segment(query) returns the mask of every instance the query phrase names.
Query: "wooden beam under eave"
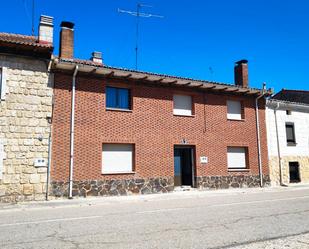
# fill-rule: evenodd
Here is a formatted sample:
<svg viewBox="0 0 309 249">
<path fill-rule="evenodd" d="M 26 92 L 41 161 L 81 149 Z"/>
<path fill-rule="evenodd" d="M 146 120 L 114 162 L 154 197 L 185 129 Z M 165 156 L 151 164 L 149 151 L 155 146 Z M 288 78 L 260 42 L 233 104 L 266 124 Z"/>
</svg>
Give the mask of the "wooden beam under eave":
<svg viewBox="0 0 309 249">
<path fill-rule="evenodd" d="M 106 77 L 110 77 L 114 76 L 115 72 L 113 71 L 110 72 L 110 73 L 106 75 Z"/>
<path fill-rule="evenodd" d="M 203 85 L 202 89 L 206 89 L 205 90 L 209 89 L 213 89 L 217 86 L 214 85 L 208 86 L 204 84 Z"/>
<path fill-rule="evenodd" d="M 164 79 L 165 78 L 161 78 L 158 80 L 152 81 L 155 83 L 159 83 L 163 81 Z"/>
<path fill-rule="evenodd" d="M 95 68 L 93 69 L 86 74 L 89 75 L 96 73 L 97 69 L 98 68 Z"/>
<path fill-rule="evenodd" d="M 133 75 L 130 73 L 127 75 L 123 77 L 126 79 L 127 79 L 131 77 Z"/>
<path fill-rule="evenodd" d="M 227 92 L 231 92 L 232 93 L 237 92 L 240 90 L 237 88 L 230 88 L 226 89 Z"/>
<path fill-rule="evenodd" d="M 148 77 L 149 76 L 145 76 L 141 78 L 137 78 L 137 80 L 146 80 Z"/>
</svg>

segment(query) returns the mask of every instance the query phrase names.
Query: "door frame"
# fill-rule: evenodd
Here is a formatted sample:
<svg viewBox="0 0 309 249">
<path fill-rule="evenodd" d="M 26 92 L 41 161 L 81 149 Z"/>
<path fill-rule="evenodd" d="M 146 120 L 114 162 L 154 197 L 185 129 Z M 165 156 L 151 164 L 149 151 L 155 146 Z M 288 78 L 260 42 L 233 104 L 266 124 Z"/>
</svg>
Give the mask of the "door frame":
<svg viewBox="0 0 309 249">
<path fill-rule="evenodd" d="M 192 185 L 191 187 L 195 188 L 196 186 L 196 165 L 195 161 L 196 153 L 196 146 L 194 145 L 183 145 L 175 144 L 173 147 L 173 156 L 174 158 L 175 150 L 176 149 L 190 149 L 191 151 L 191 157 L 192 175 Z M 172 166 L 174 166 L 173 168 L 174 170 L 175 165 Z"/>
</svg>

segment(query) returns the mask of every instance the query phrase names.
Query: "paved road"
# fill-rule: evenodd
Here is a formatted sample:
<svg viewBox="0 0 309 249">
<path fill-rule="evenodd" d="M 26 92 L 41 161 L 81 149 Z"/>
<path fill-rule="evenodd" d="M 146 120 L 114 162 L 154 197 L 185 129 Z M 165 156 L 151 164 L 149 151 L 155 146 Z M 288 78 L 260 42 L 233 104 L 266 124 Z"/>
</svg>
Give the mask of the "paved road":
<svg viewBox="0 0 309 249">
<path fill-rule="evenodd" d="M 144 248 L 235 248 L 239 249 L 262 248 L 309 248 L 309 188 L 281 188 L 279 189 L 264 189 L 225 191 L 200 191 L 170 194 L 129 197 L 86 199 L 82 199 L 70 201 L 55 201 L 14 206 L 0 206 L 0 248 Z"/>
</svg>

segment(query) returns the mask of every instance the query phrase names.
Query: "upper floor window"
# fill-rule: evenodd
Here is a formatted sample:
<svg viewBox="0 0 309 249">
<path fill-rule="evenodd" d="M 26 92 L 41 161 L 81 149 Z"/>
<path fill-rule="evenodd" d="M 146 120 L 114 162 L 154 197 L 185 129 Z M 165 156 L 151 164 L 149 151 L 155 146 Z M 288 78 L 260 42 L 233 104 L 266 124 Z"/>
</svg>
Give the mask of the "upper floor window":
<svg viewBox="0 0 309 249">
<path fill-rule="evenodd" d="M 174 95 L 173 98 L 173 114 L 175 115 L 192 116 L 192 97 L 187 95 Z"/>
<path fill-rule="evenodd" d="M 286 123 L 286 134 L 287 144 L 290 145 L 294 145 L 296 144 L 295 131 L 294 127 L 294 123 Z"/>
<path fill-rule="evenodd" d="M 286 115 L 292 115 L 292 111 L 290 110 L 286 110 Z"/>
<path fill-rule="evenodd" d="M 130 90 L 125 88 L 107 87 L 106 88 L 106 106 L 107 108 L 124 109 L 128 110 L 131 109 L 130 92 Z"/>
<path fill-rule="evenodd" d="M 228 100 L 227 103 L 227 119 L 236 120 L 241 120 L 243 119 L 242 110 L 242 106 L 240 101 L 236 101 Z"/>
</svg>

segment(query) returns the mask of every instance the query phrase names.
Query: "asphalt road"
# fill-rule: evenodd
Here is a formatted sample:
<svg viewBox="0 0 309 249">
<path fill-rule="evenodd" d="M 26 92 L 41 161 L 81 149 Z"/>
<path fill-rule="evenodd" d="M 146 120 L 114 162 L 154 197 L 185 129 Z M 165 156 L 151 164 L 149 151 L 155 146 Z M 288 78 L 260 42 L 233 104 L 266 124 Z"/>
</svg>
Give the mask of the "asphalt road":
<svg viewBox="0 0 309 249">
<path fill-rule="evenodd" d="M 69 201 L 52 201 L 45 203 L 32 203 L 15 206 L 0 206 L 0 248 L 144 248 L 235 248 L 239 249 L 260 248 L 309 248 L 309 188 L 299 188 L 264 189 L 225 191 L 197 191 L 171 194 L 128 197 L 85 199 Z"/>
</svg>

